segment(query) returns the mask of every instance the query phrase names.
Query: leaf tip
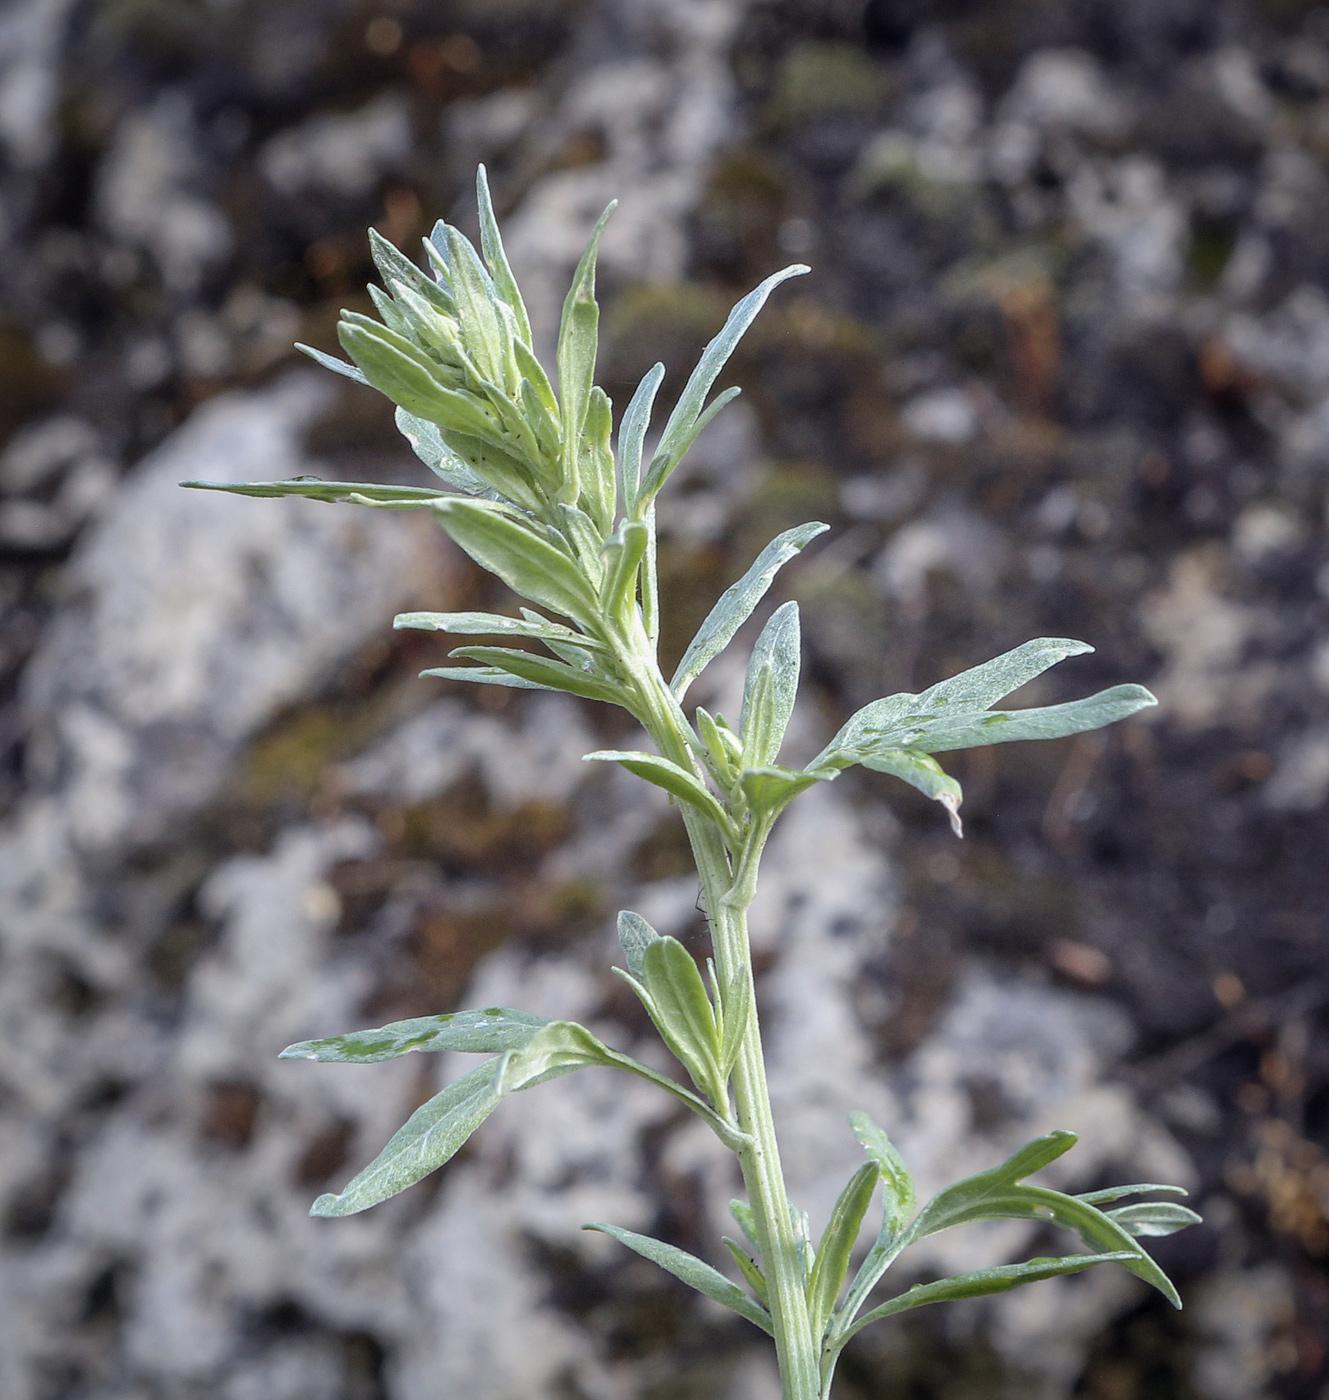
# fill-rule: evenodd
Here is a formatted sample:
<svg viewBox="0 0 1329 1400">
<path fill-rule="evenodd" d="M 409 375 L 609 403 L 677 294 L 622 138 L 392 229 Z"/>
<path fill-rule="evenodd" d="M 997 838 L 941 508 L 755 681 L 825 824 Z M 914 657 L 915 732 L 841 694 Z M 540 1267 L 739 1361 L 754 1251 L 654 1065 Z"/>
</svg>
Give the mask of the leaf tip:
<svg viewBox="0 0 1329 1400">
<path fill-rule="evenodd" d="M 346 1213 L 341 1207 L 342 1198 L 332 1193 L 328 1193 L 317 1197 L 309 1211 L 310 1216 L 316 1218 L 333 1218 Z"/>
<path fill-rule="evenodd" d="M 959 809 L 962 799 L 959 795 L 948 792 L 943 792 L 938 795 L 937 800 L 947 812 L 951 828 L 955 836 L 959 839 L 963 839 L 963 825 L 959 813 Z"/>
</svg>

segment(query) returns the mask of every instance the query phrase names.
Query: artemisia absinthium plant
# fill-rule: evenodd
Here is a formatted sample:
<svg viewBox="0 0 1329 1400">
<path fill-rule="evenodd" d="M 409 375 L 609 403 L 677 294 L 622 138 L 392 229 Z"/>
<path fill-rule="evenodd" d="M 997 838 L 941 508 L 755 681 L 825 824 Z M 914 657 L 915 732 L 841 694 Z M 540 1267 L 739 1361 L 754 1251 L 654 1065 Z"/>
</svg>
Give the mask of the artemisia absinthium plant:
<svg viewBox="0 0 1329 1400">
<path fill-rule="evenodd" d="M 303 347 L 317 362 L 389 396 L 402 434 L 440 481 L 437 489 L 310 480 L 217 486 L 224 491 L 430 511 L 459 548 L 530 604 L 518 617 L 470 612 L 402 614 L 394 625 L 493 640 L 452 650 L 454 663 L 423 674 L 484 684 L 561 691 L 626 708 L 646 731 L 654 750 L 593 752 L 587 759 L 620 764 L 677 800 L 702 884 L 714 951 L 703 972 L 683 945 L 629 911 L 617 918 L 626 969 L 616 969 L 639 998 L 692 1087 L 607 1046 L 583 1026 L 507 1008 L 460 1011 L 289 1046 L 286 1058 L 365 1063 L 418 1051 L 459 1051 L 491 1056 L 418 1109 L 372 1162 L 338 1194 L 318 1197 L 313 1215 L 348 1216 L 390 1198 L 445 1163 L 507 1095 L 586 1067 L 609 1067 L 646 1079 L 693 1110 L 738 1157 L 748 1200 L 732 1204 L 741 1239 L 725 1241 L 742 1285 L 675 1246 L 607 1224 L 592 1224 L 774 1336 L 786 1400 L 825 1400 L 840 1351 L 868 1323 L 927 1303 L 991 1293 L 1112 1261 L 1180 1304 L 1174 1287 L 1138 1241 L 1185 1227 L 1199 1217 L 1171 1199 L 1113 1206 L 1122 1196 L 1182 1196 L 1179 1187 L 1144 1183 L 1073 1196 L 1026 1182 L 1075 1143 L 1064 1130 L 1036 1139 L 1001 1165 L 949 1187 L 918 1209 L 910 1174 L 883 1130 L 859 1112 L 851 1125 L 868 1159 L 843 1190 L 819 1242 L 786 1196 L 766 1082 L 746 921 L 763 848 L 783 808 L 803 791 L 855 764 L 896 776 L 942 804 L 958 834 L 961 790 L 934 755 L 994 743 L 1065 736 L 1101 727 L 1156 702 L 1145 688 L 1127 683 L 1075 702 L 1009 711 L 993 707 L 1051 665 L 1092 648 L 1071 639 L 1038 639 L 923 691 L 878 699 L 855 714 L 804 769 L 779 764 L 800 673 L 798 606 L 777 607 L 753 646 L 738 721 L 684 706 L 689 686 L 758 606 L 780 568 L 827 527 L 813 522 L 780 534 L 718 600 L 668 681 L 659 668 L 655 498 L 701 430 L 739 391 L 708 395 L 736 345 L 774 289 L 807 267 L 785 267 L 742 299 L 702 355 L 648 457 L 644 452 L 663 364 L 647 373 L 614 429 L 611 401 L 594 382 L 599 312 L 594 292 L 597 247 L 612 205 L 595 229 L 566 296 L 557 346 L 557 389 L 534 355 L 528 315 L 506 259 L 482 168 L 478 180 L 481 250 L 441 221 L 425 244 L 425 272 L 371 230 L 372 251 L 386 290 L 368 289 L 382 320 L 346 311 L 338 331 L 352 365 Z M 941 1230 L 993 1217 L 1049 1221 L 1077 1235 L 1088 1251 L 983 1269 L 881 1296 L 875 1290 L 889 1266 L 911 1243 Z M 851 1277 L 865 1217 L 880 1189 L 881 1227 Z"/>
</svg>

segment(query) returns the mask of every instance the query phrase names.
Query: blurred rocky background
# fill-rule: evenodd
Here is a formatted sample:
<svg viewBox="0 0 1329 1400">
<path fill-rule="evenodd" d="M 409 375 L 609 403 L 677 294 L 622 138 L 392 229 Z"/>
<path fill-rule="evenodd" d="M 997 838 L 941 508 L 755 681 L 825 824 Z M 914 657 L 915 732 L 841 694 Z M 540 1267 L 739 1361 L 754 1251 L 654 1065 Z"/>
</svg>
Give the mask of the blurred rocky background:
<svg viewBox="0 0 1329 1400">
<path fill-rule="evenodd" d="M 1184 1180 L 1208 1223 L 1157 1247 L 1187 1300 L 1182 1314 L 1110 1269 L 877 1327 L 846 1360 L 838 1397 L 1238 1400 L 1324 1396 L 1329 1325 L 1329 933 L 1325 806 L 1329 790 L 1329 8 L 1297 0 L 263 0 L 8 0 L 0 17 L 0 1397 L 39 1400 L 779 1400 L 763 1341 L 580 1223 L 599 1218 L 659 1233 L 713 1259 L 734 1181 L 725 1158 L 646 1087 L 592 1072 L 508 1102 L 444 1173 L 360 1218 L 313 1222 L 308 1202 L 342 1183 L 457 1065 L 430 1060 L 326 1068 L 274 1059 L 288 1041 L 460 1006 L 503 1003 L 585 1019 L 626 1049 L 649 1041 L 609 967 L 614 910 L 630 905 L 702 951 L 706 936 L 676 814 L 624 775 L 585 772 L 580 753 L 626 734 L 616 718 L 555 696 L 471 693 L 414 677 L 443 654 L 437 639 L 390 632 L 400 607 L 504 606 L 503 596 L 417 518 L 181 493 L 181 477 L 424 479 L 376 396 L 297 362 L 293 339 L 332 349 L 337 308 L 366 308 L 368 223 L 410 251 L 439 215 L 472 227 L 474 165 L 488 162 L 512 255 L 545 338 L 588 227 L 611 195 L 622 201 L 603 248 L 604 379 L 618 404 L 658 355 L 680 379 L 737 294 L 791 259 L 816 270 L 776 295 L 733 369 L 747 392 L 699 444 L 663 515 L 669 654 L 772 533 L 811 518 L 836 527 L 781 582 L 803 605 L 810 680 L 795 742 L 810 753 L 852 707 L 930 682 L 1041 633 L 1094 643 L 1026 698 L 1049 702 L 1127 678 L 1154 686 L 1161 709 L 1099 736 L 964 754 L 966 841 L 924 799 L 878 775 L 848 776 L 796 805 L 777 839 L 756 924 L 775 1091 L 795 1193 L 819 1227 L 857 1155 L 843 1114 L 862 1106 L 889 1128 L 930 1190 L 1056 1125 L 1084 1135 L 1058 1181 Z M 901 1281 L 1057 1246 L 1019 1224 L 958 1235 L 900 1266 Z M 705 694 L 731 705 L 737 664 L 716 664 Z"/>
</svg>

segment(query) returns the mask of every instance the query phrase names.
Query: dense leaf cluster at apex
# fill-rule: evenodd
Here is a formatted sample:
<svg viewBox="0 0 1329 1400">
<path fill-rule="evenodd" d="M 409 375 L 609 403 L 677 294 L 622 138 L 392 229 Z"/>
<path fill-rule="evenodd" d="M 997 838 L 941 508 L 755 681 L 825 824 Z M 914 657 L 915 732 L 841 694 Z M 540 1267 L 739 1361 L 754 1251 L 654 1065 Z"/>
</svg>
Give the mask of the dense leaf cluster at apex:
<svg viewBox="0 0 1329 1400">
<path fill-rule="evenodd" d="M 878 699 L 854 714 L 819 755 L 801 771 L 778 762 L 797 696 L 802 651 L 798 607 L 790 601 L 773 612 L 751 650 L 738 720 L 681 708 L 692 680 L 734 640 L 784 565 L 827 527 L 815 522 L 782 533 L 716 602 L 668 683 L 660 671 L 654 499 L 697 435 L 738 390 L 708 396 L 739 340 L 777 284 L 807 268 L 784 268 L 740 301 L 691 374 L 649 457 L 645 449 L 664 366 L 649 370 L 614 429 L 612 403 L 594 382 L 597 346 L 596 250 L 612 204 L 595 228 L 564 305 L 557 350 L 557 391 L 533 353 L 529 318 L 504 254 L 482 168 L 478 180 L 482 250 L 441 222 L 427 241 L 428 275 L 372 233 L 375 260 L 388 289 L 369 289 L 382 321 L 345 312 L 339 336 L 354 365 L 309 351 L 321 363 L 384 392 L 397 406 L 397 425 L 443 485 L 438 490 L 302 480 L 217 487 L 252 496 L 291 495 L 399 509 L 429 509 L 464 552 L 532 605 L 516 617 L 479 613 L 405 613 L 397 626 L 544 644 L 548 656 L 510 645 L 463 645 L 431 676 L 570 693 L 623 706 L 641 722 L 655 750 L 593 752 L 662 788 L 679 801 L 704 891 L 715 951 L 704 976 L 685 947 L 627 910 L 618 916 L 627 980 L 693 1088 L 609 1047 L 583 1026 L 500 1007 L 429 1018 L 291 1046 L 286 1057 L 366 1063 L 416 1050 L 457 1050 L 494 1056 L 426 1102 L 340 1194 L 319 1197 L 314 1214 L 348 1216 L 393 1196 L 447 1161 L 507 1095 L 586 1067 L 616 1068 L 650 1081 L 694 1110 L 738 1157 L 750 1199 L 733 1208 L 748 1245 L 725 1241 L 749 1292 L 677 1247 L 608 1225 L 595 1225 L 774 1335 L 787 1400 L 826 1397 L 841 1348 L 866 1323 L 924 1303 L 994 1292 L 1105 1262 L 1120 1263 L 1179 1304 L 1175 1290 L 1136 1239 L 1180 1229 L 1198 1217 L 1170 1201 L 1098 1209 L 1121 1195 L 1178 1191 L 1149 1183 L 1075 1197 L 1023 1182 L 1075 1142 L 1063 1131 L 1034 1141 L 1001 1166 L 946 1189 L 916 1213 L 912 1179 L 884 1132 L 860 1113 L 852 1125 L 869 1159 L 846 1187 L 819 1242 L 786 1196 L 766 1085 L 746 921 L 764 846 L 779 812 L 802 791 L 856 763 L 901 778 L 945 806 L 959 835 L 960 786 L 933 757 L 944 751 L 1094 730 L 1155 702 L 1141 686 L 1121 685 L 1069 704 L 1012 711 L 993 707 L 1058 661 L 1091 649 L 1071 639 L 1040 638 L 922 691 Z M 886 1269 L 911 1242 L 942 1229 L 994 1217 L 1050 1221 L 1077 1234 L 1092 1252 L 986 1269 L 925 1285 L 863 1311 Z M 881 1230 L 851 1281 L 848 1275 L 865 1216 L 879 1186 L 884 1197 Z"/>
</svg>

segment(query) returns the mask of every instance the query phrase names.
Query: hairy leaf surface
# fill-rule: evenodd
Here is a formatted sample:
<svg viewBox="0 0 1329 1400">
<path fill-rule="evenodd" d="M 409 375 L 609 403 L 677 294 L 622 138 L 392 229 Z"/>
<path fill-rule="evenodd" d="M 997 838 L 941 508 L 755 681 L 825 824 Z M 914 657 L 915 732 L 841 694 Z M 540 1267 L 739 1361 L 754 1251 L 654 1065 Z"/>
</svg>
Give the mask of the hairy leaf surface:
<svg viewBox="0 0 1329 1400">
<path fill-rule="evenodd" d="M 711 1266 L 687 1252 L 659 1240 L 604 1223 L 591 1223 L 582 1228 L 607 1234 L 664 1269 L 691 1287 L 734 1311 L 772 1336 L 773 1326 L 769 1312 Z"/>
<path fill-rule="evenodd" d="M 768 544 L 741 578 L 724 592 L 709 613 L 689 645 L 671 681 L 671 687 L 680 701 L 692 682 L 712 659 L 724 649 L 769 589 L 778 571 L 815 538 L 829 529 L 828 525 L 812 522 L 783 532 Z"/>
<path fill-rule="evenodd" d="M 472 1053 L 500 1053 L 523 1046 L 549 1022 L 547 1018 L 510 1008 L 494 1007 L 394 1022 L 380 1028 L 296 1043 L 281 1052 L 280 1058 L 313 1060 L 321 1062 L 371 1063 L 414 1052 L 454 1051 Z"/>
</svg>

